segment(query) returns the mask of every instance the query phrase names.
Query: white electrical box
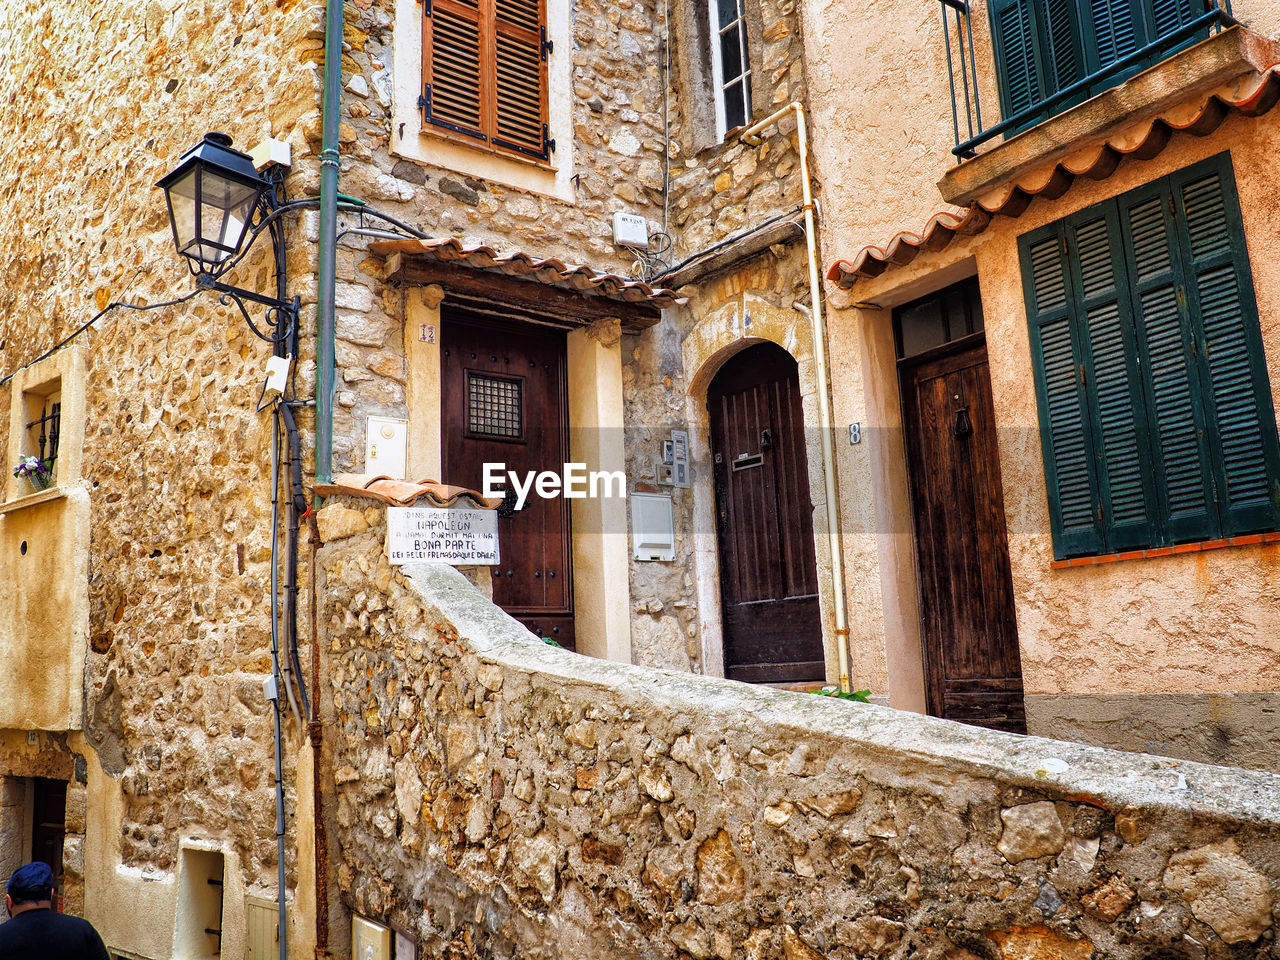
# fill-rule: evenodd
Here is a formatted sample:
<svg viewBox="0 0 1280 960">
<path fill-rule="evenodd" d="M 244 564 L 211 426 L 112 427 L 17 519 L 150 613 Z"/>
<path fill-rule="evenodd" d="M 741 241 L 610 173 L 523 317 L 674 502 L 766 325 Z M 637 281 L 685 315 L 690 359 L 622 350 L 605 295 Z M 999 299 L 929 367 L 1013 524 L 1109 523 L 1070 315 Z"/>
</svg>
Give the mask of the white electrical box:
<svg viewBox="0 0 1280 960">
<path fill-rule="evenodd" d="M 365 919 L 357 915 L 352 916 L 352 960 L 392 960 L 391 945 L 391 932 L 389 928 Z"/>
<path fill-rule="evenodd" d="M 644 250 L 649 249 L 648 223 L 645 217 L 618 211 L 613 214 L 613 225 L 614 243 Z"/>
<path fill-rule="evenodd" d="M 389 476 L 394 479 L 406 479 L 407 420 L 371 416 L 367 418 L 365 469 L 366 474 Z"/>
<path fill-rule="evenodd" d="M 279 165 L 287 168 L 291 166 L 291 147 L 289 143 L 272 138 L 268 138 L 250 150 L 250 156 L 255 167 L 260 171 L 273 164 Z"/>
<path fill-rule="evenodd" d="M 635 493 L 631 495 L 633 558 L 640 561 L 673 561 L 675 557 L 674 530 L 672 499 L 669 495 L 641 493 Z"/>
</svg>

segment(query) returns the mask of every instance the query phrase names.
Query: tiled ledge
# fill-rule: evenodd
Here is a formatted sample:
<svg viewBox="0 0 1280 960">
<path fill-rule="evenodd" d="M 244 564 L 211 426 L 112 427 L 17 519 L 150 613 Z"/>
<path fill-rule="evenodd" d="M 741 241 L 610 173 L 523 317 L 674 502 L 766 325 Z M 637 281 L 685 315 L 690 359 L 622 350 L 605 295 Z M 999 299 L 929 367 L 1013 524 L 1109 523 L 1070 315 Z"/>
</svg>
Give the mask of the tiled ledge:
<svg viewBox="0 0 1280 960">
<path fill-rule="evenodd" d="M 1229 547 L 1241 547 L 1265 544 L 1280 543 L 1280 532 L 1263 533 L 1206 541 L 1095 556 L 1052 561 L 1050 565 L 1053 570 L 1091 566 L 1122 561 L 1146 559 L 1214 550 Z"/>
</svg>

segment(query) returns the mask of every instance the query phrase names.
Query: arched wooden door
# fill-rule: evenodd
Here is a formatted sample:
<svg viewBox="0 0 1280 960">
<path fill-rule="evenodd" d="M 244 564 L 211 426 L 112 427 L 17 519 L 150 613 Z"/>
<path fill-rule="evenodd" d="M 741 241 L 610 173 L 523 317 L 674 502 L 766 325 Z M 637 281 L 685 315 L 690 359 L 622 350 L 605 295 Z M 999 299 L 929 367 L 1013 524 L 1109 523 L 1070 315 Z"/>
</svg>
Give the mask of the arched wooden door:
<svg viewBox="0 0 1280 960">
<path fill-rule="evenodd" d="M 726 677 L 750 682 L 788 682 L 822 680 L 825 675 L 804 429 L 796 362 L 784 349 L 770 343 L 748 348 L 728 361 L 712 380 L 708 393 L 715 484 Z"/>
</svg>

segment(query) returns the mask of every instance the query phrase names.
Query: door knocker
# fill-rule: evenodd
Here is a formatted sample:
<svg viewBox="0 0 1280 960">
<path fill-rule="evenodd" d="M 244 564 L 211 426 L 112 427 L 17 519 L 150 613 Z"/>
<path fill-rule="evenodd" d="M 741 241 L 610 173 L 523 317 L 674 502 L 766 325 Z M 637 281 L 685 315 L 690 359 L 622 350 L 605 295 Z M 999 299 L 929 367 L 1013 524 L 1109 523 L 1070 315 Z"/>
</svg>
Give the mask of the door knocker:
<svg viewBox="0 0 1280 960">
<path fill-rule="evenodd" d="M 956 418 L 952 430 L 954 436 L 958 439 L 962 439 L 973 434 L 974 430 L 967 406 L 961 406 L 956 411 Z"/>
</svg>

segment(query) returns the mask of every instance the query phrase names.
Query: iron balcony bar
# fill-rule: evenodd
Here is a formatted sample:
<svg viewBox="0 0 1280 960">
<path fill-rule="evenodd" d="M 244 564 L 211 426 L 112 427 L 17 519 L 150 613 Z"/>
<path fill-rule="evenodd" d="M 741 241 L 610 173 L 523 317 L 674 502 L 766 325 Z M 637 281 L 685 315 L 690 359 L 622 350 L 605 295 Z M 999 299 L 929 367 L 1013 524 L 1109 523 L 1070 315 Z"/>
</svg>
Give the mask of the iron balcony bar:
<svg viewBox="0 0 1280 960">
<path fill-rule="evenodd" d="M 1228 11 L 1216 6 L 1207 13 L 1071 85 L 1016 113 L 970 139 L 957 145 L 952 152 L 961 160 L 975 156 L 975 147 L 1038 116 L 1046 114 L 1059 104 L 1082 92 L 1092 85 L 1180 42 L 1205 27 L 1216 24 L 1223 27 L 1235 26 L 1237 22 Z"/>
</svg>

